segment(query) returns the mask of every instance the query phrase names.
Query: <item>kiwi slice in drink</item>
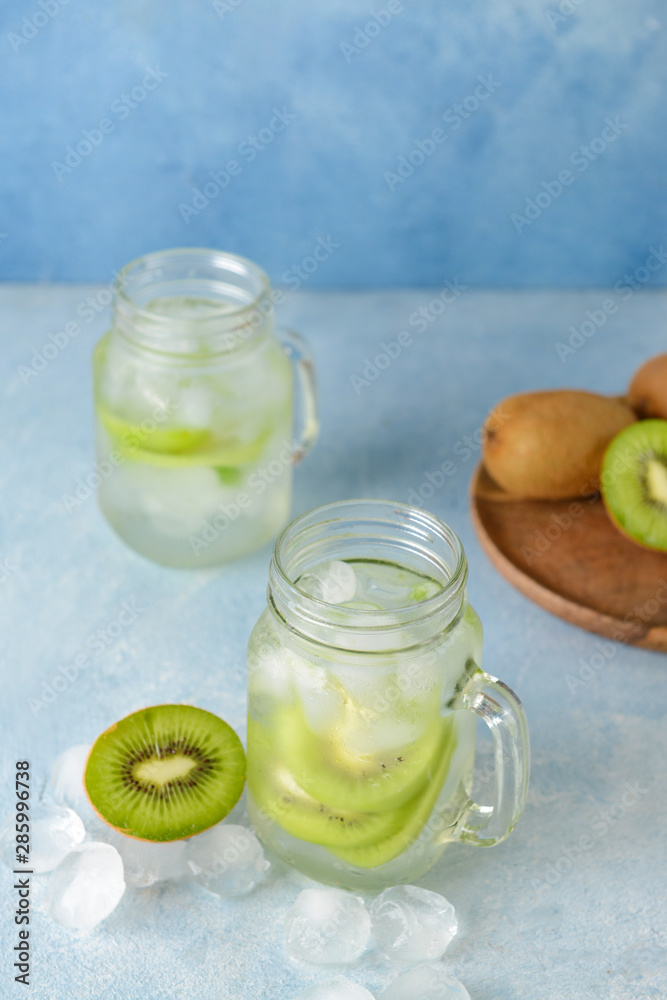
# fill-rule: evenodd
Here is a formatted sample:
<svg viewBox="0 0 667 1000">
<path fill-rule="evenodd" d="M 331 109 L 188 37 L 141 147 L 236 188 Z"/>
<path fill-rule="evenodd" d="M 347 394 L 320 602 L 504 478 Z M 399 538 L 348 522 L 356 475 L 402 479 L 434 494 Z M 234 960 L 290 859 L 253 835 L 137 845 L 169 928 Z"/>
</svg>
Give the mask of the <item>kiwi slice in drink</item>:
<svg viewBox="0 0 667 1000">
<path fill-rule="evenodd" d="M 414 797 L 426 783 L 432 763 L 439 749 L 444 723 L 439 713 L 422 736 L 411 742 L 391 750 L 357 755 L 349 752 L 341 738 L 339 725 L 323 736 L 313 733 L 300 706 L 293 706 L 286 712 L 279 727 L 281 735 L 281 753 L 298 782 L 311 796 L 336 808 L 385 811 L 398 808 Z"/>
<path fill-rule="evenodd" d="M 259 809 L 291 835 L 307 842 L 333 848 L 358 848 L 390 836 L 400 829 L 403 819 L 400 811 L 378 813 L 339 809 L 328 806 L 305 792 L 286 768 L 274 766 L 269 774 L 252 773 L 249 779 L 249 788 Z"/>
<path fill-rule="evenodd" d="M 253 748 L 253 760 L 264 762 L 251 768 L 248 778 L 249 789 L 258 808 L 291 835 L 308 842 L 330 847 L 353 847 L 362 846 L 390 836 L 401 828 L 404 819 L 401 809 L 383 813 L 334 807 L 309 794 L 301 787 L 288 767 L 276 762 L 276 755 L 269 736 L 257 723 L 249 722 L 249 743 Z"/>
<path fill-rule="evenodd" d="M 356 867 L 365 868 L 374 868 L 385 864 L 396 858 L 418 838 L 430 817 L 445 782 L 457 743 L 453 727 L 447 722 L 434 768 L 429 777 L 429 781 L 425 788 L 401 809 L 401 823 L 399 828 L 388 836 L 377 839 L 371 843 L 342 848 L 337 846 L 332 847 L 332 852 L 339 858 Z"/>
<path fill-rule="evenodd" d="M 198 465 L 209 465 L 225 470 L 221 478 L 224 482 L 231 471 L 257 461 L 261 455 L 271 432 L 270 427 L 264 430 L 250 443 L 239 443 L 237 439 L 221 440 L 207 428 L 159 427 L 152 420 L 148 428 L 126 422 L 102 406 L 98 406 L 98 417 L 112 439 L 114 447 L 127 460 L 138 461 L 169 468 L 188 467 Z"/>
<path fill-rule="evenodd" d="M 609 515 L 618 528 L 636 542 L 650 549 L 667 551 L 667 420 L 652 419 L 639 421 L 623 430 L 612 440 L 604 456 L 601 475 L 602 496 Z"/>
<path fill-rule="evenodd" d="M 246 766 L 244 749 L 236 733 L 226 722 L 208 711 L 185 705 L 158 705 L 129 715 L 102 733 L 93 744 L 85 769 L 84 785 L 92 806 L 102 819 L 125 835 L 151 841 L 170 841 L 192 836 L 220 822 L 238 801 L 244 787 Z"/>
</svg>

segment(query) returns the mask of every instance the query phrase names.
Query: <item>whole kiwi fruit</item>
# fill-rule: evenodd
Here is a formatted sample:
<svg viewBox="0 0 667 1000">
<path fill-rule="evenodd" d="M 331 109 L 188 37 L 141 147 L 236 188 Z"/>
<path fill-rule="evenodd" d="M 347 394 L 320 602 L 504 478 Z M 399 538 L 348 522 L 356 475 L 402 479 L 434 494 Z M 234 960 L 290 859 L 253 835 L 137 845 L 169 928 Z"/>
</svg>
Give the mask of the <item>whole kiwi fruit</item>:
<svg viewBox="0 0 667 1000">
<path fill-rule="evenodd" d="M 623 429 L 636 421 L 636 414 L 623 399 L 583 391 L 562 389 L 523 393 L 506 398 L 491 411 L 484 425 L 483 459 L 487 472 L 497 484 L 509 494 L 527 499 L 565 499 L 594 493 L 598 488 L 603 455 L 611 439 Z"/>
<path fill-rule="evenodd" d="M 641 419 L 652 418 L 667 419 L 667 354 L 662 354 L 654 357 L 645 362 L 637 371 L 633 377 L 628 390 L 628 401 Z"/>
</svg>

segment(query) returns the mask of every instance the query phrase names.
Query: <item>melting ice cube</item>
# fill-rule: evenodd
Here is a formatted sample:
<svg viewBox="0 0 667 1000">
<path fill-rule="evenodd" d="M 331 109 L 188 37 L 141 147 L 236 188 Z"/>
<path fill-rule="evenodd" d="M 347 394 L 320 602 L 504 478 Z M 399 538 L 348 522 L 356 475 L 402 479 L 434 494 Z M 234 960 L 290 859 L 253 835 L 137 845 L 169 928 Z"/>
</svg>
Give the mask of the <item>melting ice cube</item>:
<svg viewBox="0 0 667 1000">
<path fill-rule="evenodd" d="M 362 898 L 337 888 L 306 888 L 299 895 L 286 916 L 286 947 L 290 957 L 305 962 L 322 965 L 345 965 L 359 957 L 366 949 L 372 924 Z"/>
<path fill-rule="evenodd" d="M 52 794 L 57 803 L 71 807 L 82 815 L 93 812 L 84 789 L 83 778 L 85 766 L 90 749 L 89 744 L 79 744 L 69 748 L 57 757 L 52 768 L 49 783 Z"/>
<path fill-rule="evenodd" d="M 337 976 L 329 980 L 315 984 L 307 988 L 299 994 L 296 1000 L 373 1000 L 373 995 L 365 988 L 343 976 Z"/>
<path fill-rule="evenodd" d="M 260 843 L 252 831 L 243 826 L 222 823 L 192 838 L 187 844 L 186 851 L 187 865 L 191 878 L 210 892 L 220 895 L 241 895 L 250 891 L 260 876 L 269 866 Z"/>
<path fill-rule="evenodd" d="M 319 564 L 311 571 L 304 574 L 298 579 L 298 588 L 309 596 L 326 603 L 336 605 L 352 601 L 356 593 L 357 587 L 357 581 L 354 569 L 344 561 L 336 560 Z"/>
<path fill-rule="evenodd" d="M 461 982 L 451 975 L 442 963 L 421 965 L 402 974 L 385 989 L 380 996 L 380 1000 L 429 1000 L 470 1000 L 469 994 Z"/>
<path fill-rule="evenodd" d="M 457 931 L 457 922 L 454 907 L 440 894 L 411 885 L 399 885 L 387 889 L 376 898 L 370 909 L 374 939 L 378 947 L 389 960 L 401 963 L 412 964 L 423 962 L 433 962 L 441 958 Z"/>
<path fill-rule="evenodd" d="M 45 804 L 36 806 L 29 812 L 30 834 L 30 850 L 26 865 L 36 873 L 43 873 L 51 871 L 60 863 L 65 856 L 84 840 L 85 829 L 79 815 L 73 810 L 66 807 Z M 13 844 L 14 853 L 17 847 Z"/>
<path fill-rule="evenodd" d="M 177 841 L 160 843 L 144 841 L 118 834 L 112 838 L 112 843 L 121 856 L 127 885 L 137 889 L 146 888 L 161 882 L 182 877 L 186 872 L 185 863 L 186 847 L 183 841 Z"/>
<path fill-rule="evenodd" d="M 49 880 L 46 906 L 51 918 L 67 927 L 82 931 L 90 930 L 102 921 L 115 909 L 125 890 L 122 860 L 117 850 L 112 845 L 96 842 L 88 842 L 79 845 L 61 861 Z"/>
</svg>

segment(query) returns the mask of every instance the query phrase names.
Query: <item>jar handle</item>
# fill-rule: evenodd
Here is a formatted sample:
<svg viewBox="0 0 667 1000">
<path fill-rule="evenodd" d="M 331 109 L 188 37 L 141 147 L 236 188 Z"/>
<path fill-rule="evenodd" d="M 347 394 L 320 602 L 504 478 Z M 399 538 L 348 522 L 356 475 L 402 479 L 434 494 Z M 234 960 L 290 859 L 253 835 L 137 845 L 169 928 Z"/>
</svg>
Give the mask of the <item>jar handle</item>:
<svg viewBox="0 0 667 1000">
<path fill-rule="evenodd" d="M 495 768 L 495 786 L 492 806 L 483 806 L 471 801 L 457 825 L 454 839 L 478 846 L 492 846 L 504 840 L 515 827 L 523 811 L 528 787 L 530 764 L 530 751 L 526 716 L 521 702 L 514 692 L 502 682 L 477 668 L 462 692 L 457 706 L 474 712 L 488 725 L 493 735 Z"/>
<path fill-rule="evenodd" d="M 296 389 L 295 397 L 296 403 L 295 436 L 293 447 L 293 464 L 299 462 L 310 452 L 316 441 L 319 433 L 319 424 L 316 380 L 313 360 L 306 340 L 294 330 L 282 327 L 278 329 L 277 335 L 294 368 Z"/>
</svg>

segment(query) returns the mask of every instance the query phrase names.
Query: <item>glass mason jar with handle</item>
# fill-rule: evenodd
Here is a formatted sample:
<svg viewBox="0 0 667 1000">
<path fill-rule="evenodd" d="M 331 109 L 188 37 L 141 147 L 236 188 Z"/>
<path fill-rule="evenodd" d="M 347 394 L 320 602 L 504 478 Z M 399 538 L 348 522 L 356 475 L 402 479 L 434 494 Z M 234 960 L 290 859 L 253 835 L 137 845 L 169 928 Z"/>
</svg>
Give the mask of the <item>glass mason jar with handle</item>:
<svg viewBox="0 0 667 1000">
<path fill-rule="evenodd" d="M 304 340 L 291 331 L 274 332 L 273 303 L 275 296 L 263 271 L 250 261 L 221 251 L 189 248 L 153 253 L 129 263 L 119 274 L 114 289 L 112 326 L 93 352 L 100 507 L 113 528 L 130 546 L 149 558 L 169 566 L 193 568 L 216 565 L 246 554 L 274 537 L 289 519 L 292 466 L 312 448 L 318 429 L 313 368 Z M 295 409 L 301 429 L 294 437 Z"/>
<path fill-rule="evenodd" d="M 447 843 L 456 840 L 489 847 L 506 838 L 522 814 L 528 785 L 529 747 L 524 709 L 513 691 L 481 669 L 482 627 L 466 597 L 467 560 L 456 534 L 436 517 L 415 508 L 383 501 L 359 500 L 331 504 L 298 517 L 279 536 L 270 567 L 268 605 L 253 630 L 248 646 L 248 781 L 250 817 L 262 841 L 290 864 L 319 881 L 364 890 L 415 880 L 436 861 Z M 477 717 L 489 724 L 495 747 L 495 779 L 492 802 L 482 807 L 471 799 Z"/>
</svg>

